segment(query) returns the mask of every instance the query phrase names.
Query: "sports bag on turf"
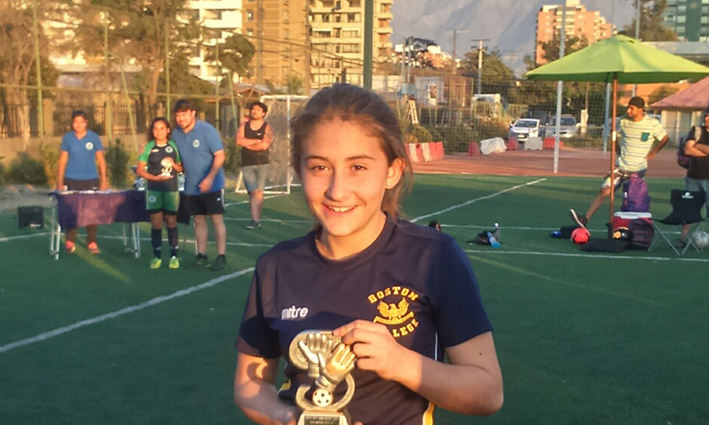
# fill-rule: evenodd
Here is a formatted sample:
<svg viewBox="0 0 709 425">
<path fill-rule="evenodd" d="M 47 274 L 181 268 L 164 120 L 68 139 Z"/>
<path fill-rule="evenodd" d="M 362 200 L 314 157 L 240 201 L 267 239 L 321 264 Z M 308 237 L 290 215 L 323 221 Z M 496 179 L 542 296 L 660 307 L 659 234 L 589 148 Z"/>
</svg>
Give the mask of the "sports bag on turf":
<svg viewBox="0 0 709 425">
<path fill-rule="evenodd" d="M 647 185 L 643 178 L 633 172 L 628 179 L 624 181 L 623 188 L 623 199 L 621 209 L 621 211 L 628 212 L 648 212 L 650 208 L 650 197 L 648 191 Z"/>
<path fill-rule="evenodd" d="M 633 236 L 629 246 L 630 249 L 643 250 L 648 250 L 651 246 L 654 235 L 654 231 L 652 223 L 650 220 L 640 218 L 638 219 L 634 219 L 629 222 L 628 228 L 632 233 Z"/>
</svg>

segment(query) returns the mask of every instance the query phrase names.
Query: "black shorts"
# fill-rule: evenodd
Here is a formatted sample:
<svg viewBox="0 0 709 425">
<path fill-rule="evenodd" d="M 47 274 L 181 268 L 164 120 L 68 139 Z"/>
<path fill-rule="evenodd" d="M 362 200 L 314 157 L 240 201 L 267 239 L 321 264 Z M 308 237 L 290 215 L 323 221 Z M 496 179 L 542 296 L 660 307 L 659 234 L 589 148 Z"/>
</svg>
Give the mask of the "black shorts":
<svg viewBox="0 0 709 425">
<path fill-rule="evenodd" d="M 66 178 L 64 183 L 68 190 L 77 191 L 87 191 L 91 190 L 95 191 L 99 190 L 100 184 L 100 179 L 79 180 L 71 179 Z"/>
<path fill-rule="evenodd" d="M 217 191 L 199 195 L 185 195 L 185 200 L 187 209 L 190 215 L 215 215 L 224 214 L 225 209 L 223 193 L 223 189 Z"/>
</svg>

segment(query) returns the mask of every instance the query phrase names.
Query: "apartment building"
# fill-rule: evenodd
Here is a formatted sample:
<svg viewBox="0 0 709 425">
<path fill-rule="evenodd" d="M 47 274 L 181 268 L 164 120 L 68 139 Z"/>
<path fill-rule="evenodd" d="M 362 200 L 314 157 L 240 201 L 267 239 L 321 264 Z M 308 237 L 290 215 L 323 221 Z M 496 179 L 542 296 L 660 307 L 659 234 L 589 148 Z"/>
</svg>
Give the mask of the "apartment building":
<svg viewBox="0 0 709 425">
<path fill-rule="evenodd" d="M 310 75 L 312 88 L 316 88 L 328 85 L 338 81 L 345 81 L 361 85 L 363 76 L 364 44 L 364 16 L 365 0 L 309 0 L 309 8 L 311 32 L 310 42 L 312 46 Z M 391 20 L 393 16 L 391 10 L 393 0 L 373 0 L 373 62 L 376 70 L 377 63 L 387 62 L 393 50 Z"/>
<path fill-rule="evenodd" d="M 249 67 L 249 77 L 241 80 L 261 84 L 269 81 L 276 85 L 285 85 L 290 78 L 304 80 L 307 72 L 307 64 L 305 43 L 307 39 L 306 27 L 307 5 L 307 0 L 243 0 L 243 26 L 242 33 L 256 46 L 256 53 Z"/>
<path fill-rule="evenodd" d="M 663 25 L 674 30 L 677 34 L 680 41 L 709 42 L 709 0 L 667 0 L 667 6 L 663 13 Z"/>
<path fill-rule="evenodd" d="M 565 32 L 567 36 L 585 37 L 590 45 L 601 39 L 610 38 L 614 31 L 613 25 L 607 21 L 598 11 L 589 11 L 577 0 L 566 0 L 566 9 Z M 547 63 L 543 58 L 543 51 L 540 46 L 542 42 L 547 42 L 553 39 L 554 35 L 560 33 L 562 25 L 563 5 L 543 5 L 537 15 L 537 24 L 535 44 L 535 63 L 540 64 Z"/>
<path fill-rule="evenodd" d="M 204 60 L 210 49 L 214 51 L 217 41 L 221 42 L 235 33 L 240 33 L 242 28 L 242 0 L 192 0 L 185 6 L 189 11 L 184 18 L 200 23 L 207 28 L 216 30 L 211 33 L 203 32 L 201 45 L 195 45 L 189 63 L 190 73 L 209 82 L 216 82 L 221 72 L 214 62 Z"/>
</svg>

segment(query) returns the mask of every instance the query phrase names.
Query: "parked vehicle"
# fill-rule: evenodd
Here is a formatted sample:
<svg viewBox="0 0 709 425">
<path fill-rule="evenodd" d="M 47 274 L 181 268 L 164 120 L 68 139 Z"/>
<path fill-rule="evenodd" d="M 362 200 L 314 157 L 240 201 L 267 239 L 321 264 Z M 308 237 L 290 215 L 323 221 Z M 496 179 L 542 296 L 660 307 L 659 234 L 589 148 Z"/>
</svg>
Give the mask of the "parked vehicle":
<svg viewBox="0 0 709 425">
<path fill-rule="evenodd" d="M 573 115 L 566 114 L 562 114 L 560 118 L 560 129 L 559 138 L 569 138 L 573 137 L 577 134 L 578 130 L 578 125 L 576 120 Z M 546 127 L 545 136 L 548 137 L 555 137 L 556 123 L 556 118 L 557 117 L 553 116 L 548 123 Z"/>
<path fill-rule="evenodd" d="M 516 138 L 518 142 L 522 142 L 526 141 L 530 137 L 540 137 L 540 119 L 523 118 L 516 120 L 512 126 L 511 126 L 508 134 L 508 138 L 512 137 Z"/>
</svg>

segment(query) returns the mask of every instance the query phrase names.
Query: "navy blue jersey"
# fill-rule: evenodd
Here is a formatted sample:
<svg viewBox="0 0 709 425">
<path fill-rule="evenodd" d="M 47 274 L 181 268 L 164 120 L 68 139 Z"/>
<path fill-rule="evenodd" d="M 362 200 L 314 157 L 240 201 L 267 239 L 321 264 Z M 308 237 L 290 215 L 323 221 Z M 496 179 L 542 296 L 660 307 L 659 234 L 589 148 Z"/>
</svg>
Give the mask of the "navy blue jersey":
<svg viewBox="0 0 709 425">
<path fill-rule="evenodd" d="M 237 349 L 245 354 L 267 358 L 288 357 L 288 349 L 292 339 L 303 330 L 331 330 L 359 318 L 384 324 L 399 343 L 427 357 L 442 361 L 445 347 L 454 346 L 493 329 L 482 304 L 478 286 L 468 258 L 452 238 L 433 229 L 387 218 L 384 230 L 374 243 L 364 251 L 346 260 L 332 261 L 320 255 L 315 244 L 315 231 L 303 237 L 280 243 L 265 253 L 258 259 L 237 342 Z M 398 383 L 383 380 L 373 373 L 356 370 L 352 373 L 356 383 L 354 398 L 348 406 L 352 419 L 370 425 L 416 424 L 430 423 L 433 406 L 425 399 Z M 292 401 L 299 384 L 310 382 L 305 374 L 288 363 L 285 373 L 291 384 L 279 392 L 281 398 Z M 336 400 L 343 394 L 345 385 L 339 385 Z"/>
</svg>

